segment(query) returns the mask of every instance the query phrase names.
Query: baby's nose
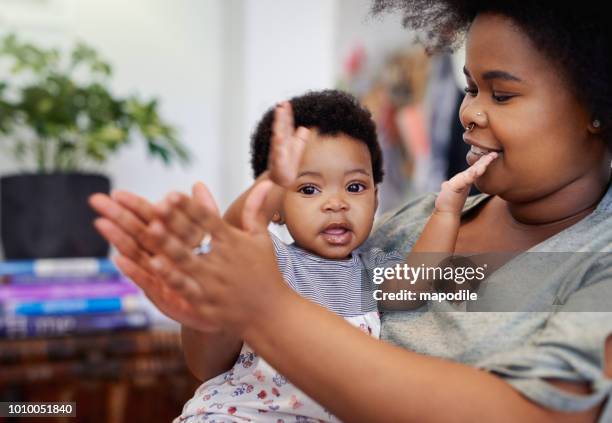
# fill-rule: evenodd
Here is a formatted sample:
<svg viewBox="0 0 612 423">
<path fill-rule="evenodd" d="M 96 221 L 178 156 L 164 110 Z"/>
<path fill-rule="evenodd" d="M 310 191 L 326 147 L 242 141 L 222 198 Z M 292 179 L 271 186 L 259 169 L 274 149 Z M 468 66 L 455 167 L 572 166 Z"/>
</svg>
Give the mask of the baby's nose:
<svg viewBox="0 0 612 423">
<path fill-rule="evenodd" d="M 341 198 L 336 196 L 332 196 L 324 204 L 323 208 L 325 212 L 330 212 L 348 211 L 349 207 L 348 203 Z"/>
</svg>

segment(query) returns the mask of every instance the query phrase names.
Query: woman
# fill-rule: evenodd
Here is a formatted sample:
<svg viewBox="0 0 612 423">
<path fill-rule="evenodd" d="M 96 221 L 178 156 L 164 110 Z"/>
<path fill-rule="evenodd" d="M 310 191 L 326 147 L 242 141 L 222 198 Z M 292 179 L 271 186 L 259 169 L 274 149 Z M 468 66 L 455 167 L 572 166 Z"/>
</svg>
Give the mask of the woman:
<svg viewBox="0 0 612 423">
<path fill-rule="evenodd" d="M 536 2 L 376 1 L 375 10 L 400 10 L 408 26 L 432 30 L 431 47 L 448 47 L 467 28 L 466 93 L 459 117 L 466 130 L 465 141 L 473 146 L 467 160 L 493 150 L 500 156 L 476 185 L 485 195 L 467 200 L 455 248 L 456 254 L 513 252 L 494 256 L 490 275 L 478 290 L 482 300 L 464 308 L 491 313 L 447 313 L 444 303 L 414 312 L 395 311 L 383 314 L 383 337 L 390 343 L 369 339 L 334 315 L 297 296 L 281 281 L 266 228 L 257 221 L 257 208 L 266 192 L 253 190 L 240 230 L 221 220 L 203 185 L 194 188 L 194 201 L 174 193 L 168 199 L 182 214 L 166 204 L 156 208 L 129 193 L 118 193 L 113 200 L 99 196 L 95 206 L 106 216 L 97 222 L 98 229 L 121 251 L 116 264 L 140 285 L 161 310 L 184 325 L 187 350 L 213 343 L 217 349 L 235 349 L 236 336 L 245 341 L 294 383 L 344 421 L 470 421 L 612 422 L 612 318 L 611 309 L 612 261 L 605 252 L 612 250 L 612 192 L 609 188 L 611 154 L 612 38 L 600 10 L 590 11 L 584 1 L 575 9 L 549 2 Z M 368 243 L 387 251 L 409 252 L 433 207 L 434 195 L 409 204 L 378 226 Z M 199 352 L 202 366 L 193 372 L 205 375 L 232 367 L 230 356 L 205 348 Z M 212 235 L 212 250 L 201 259 L 192 255 L 187 247 L 196 245 L 206 231 Z"/>
</svg>

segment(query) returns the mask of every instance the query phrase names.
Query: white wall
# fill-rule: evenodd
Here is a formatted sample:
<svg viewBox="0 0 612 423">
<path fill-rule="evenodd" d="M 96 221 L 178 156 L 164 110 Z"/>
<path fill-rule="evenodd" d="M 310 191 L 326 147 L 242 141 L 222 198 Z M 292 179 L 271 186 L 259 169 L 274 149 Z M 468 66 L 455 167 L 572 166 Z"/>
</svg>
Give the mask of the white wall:
<svg viewBox="0 0 612 423">
<path fill-rule="evenodd" d="M 234 107 L 226 110 L 228 116 L 239 116 L 241 120 L 233 123 L 238 127 L 225 129 L 231 131 L 232 137 L 228 137 L 227 150 L 231 151 L 230 163 L 226 164 L 225 174 L 228 185 L 222 203 L 227 204 L 252 181 L 249 163 L 249 137 L 257 122 L 267 109 L 278 102 L 311 89 L 331 88 L 334 84 L 334 47 L 336 0 L 311 0 L 307 2 L 299 0 L 247 0 L 238 2 L 233 14 L 232 34 L 238 33 L 242 43 L 239 48 L 238 69 L 228 71 L 234 73 L 229 93 L 233 96 Z"/>
<path fill-rule="evenodd" d="M 137 93 L 144 98 L 159 97 L 162 116 L 179 128 L 179 137 L 194 154 L 194 165 L 184 170 L 178 167 L 166 168 L 162 163 L 148 159 L 144 143 L 135 138 L 130 146 L 111 159 L 106 168 L 112 179 L 115 187 L 132 190 L 152 199 L 157 199 L 170 189 L 188 190 L 195 179 L 207 180 L 214 192 L 223 191 L 219 158 L 224 154 L 223 145 L 219 142 L 221 130 L 220 116 L 222 61 L 222 1 L 184 0 L 177 1 L 169 0 L 64 0 L 65 4 L 70 6 L 72 18 L 62 23 L 64 27 L 28 25 L 24 34 L 35 41 L 47 44 L 49 38 L 70 46 L 73 39 L 80 39 L 92 45 L 114 66 L 113 90 L 119 95 Z M 0 173 L 12 172 L 16 167 L 4 156 L 0 161 Z"/>
<path fill-rule="evenodd" d="M 119 93 L 140 93 L 145 97 L 151 95 L 160 96 L 163 116 L 180 128 L 180 138 L 194 154 L 194 163 L 189 169 L 167 168 L 162 164 L 145 159 L 146 152 L 142 142 L 117 156 L 108 167 L 116 186 L 132 190 L 152 199 L 158 198 L 171 189 L 188 190 L 195 179 L 204 179 L 214 191 L 222 190 L 218 158 L 221 154 L 219 113 L 221 66 L 221 4 L 217 1 L 185 0 L 178 1 L 166 0 L 87 0 L 78 2 L 76 13 L 75 34 L 96 46 L 115 64 L 115 87 Z"/>
<path fill-rule="evenodd" d="M 360 42 L 370 51 L 372 65 L 389 50 L 406 43 L 409 38 L 395 16 L 373 21 L 367 17 L 371 0 L 47 0 L 62 10 L 51 22 L 38 17 L 25 25 L 0 20 L 4 28 L 14 27 L 40 43 L 69 45 L 73 39 L 79 38 L 93 45 L 114 65 L 113 87 L 118 94 L 138 93 L 144 97 L 156 96 L 161 99 L 161 112 L 166 119 L 180 127 L 180 138 L 194 154 L 194 164 L 188 169 L 168 168 L 147 158 L 143 143 L 138 140 L 111 160 L 106 168 L 116 187 L 132 190 L 152 199 L 158 199 L 171 188 L 186 191 L 196 179 L 205 180 L 224 209 L 250 182 L 249 136 L 264 111 L 274 103 L 310 89 L 330 88 L 336 86 L 343 60 L 355 43 Z M 4 174 L 16 168 L 9 158 L 0 156 L 0 173 Z"/>
</svg>

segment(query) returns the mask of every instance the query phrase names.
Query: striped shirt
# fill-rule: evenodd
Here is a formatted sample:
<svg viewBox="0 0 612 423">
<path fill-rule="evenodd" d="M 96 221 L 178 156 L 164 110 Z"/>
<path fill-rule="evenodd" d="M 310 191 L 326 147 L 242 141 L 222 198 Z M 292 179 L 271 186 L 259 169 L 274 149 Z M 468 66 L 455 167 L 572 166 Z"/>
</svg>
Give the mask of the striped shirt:
<svg viewBox="0 0 612 423">
<path fill-rule="evenodd" d="M 304 297 L 318 304 L 343 317 L 349 317 L 359 315 L 376 310 L 376 303 L 373 297 L 367 273 L 356 249 L 348 259 L 340 260 L 328 259 L 318 256 L 299 247 L 295 243 L 286 244 L 270 232 L 280 270 L 290 287 Z"/>
</svg>

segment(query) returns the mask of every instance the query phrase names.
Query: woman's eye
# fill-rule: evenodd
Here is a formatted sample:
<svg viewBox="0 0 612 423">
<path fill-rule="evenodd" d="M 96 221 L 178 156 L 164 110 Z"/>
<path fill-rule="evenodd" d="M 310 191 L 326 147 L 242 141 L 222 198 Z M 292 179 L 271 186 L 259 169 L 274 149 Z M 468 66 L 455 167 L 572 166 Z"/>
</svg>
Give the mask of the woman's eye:
<svg viewBox="0 0 612 423">
<path fill-rule="evenodd" d="M 319 191 L 317 188 L 311 185 L 307 185 L 300 188 L 299 188 L 298 192 L 299 192 L 306 195 L 313 195 Z"/>
<path fill-rule="evenodd" d="M 347 186 L 347 191 L 353 193 L 357 193 L 362 191 L 366 189 L 365 185 L 364 185 L 360 183 L 352 183 Z"/>
<path fill-rule="evenodd" d="M 464 92 L 469 95 L 473 97 L 477 95 L 478 92 L 477 89 L 471 88 L 468 86 L 467 85 L 464 89 Z"/>
<path fill-rule="evenodd" d="M 500 103 L 505 102 L 509 100 L 515 96 L 509 95 L 498 95 L 494 93 L 493 94 L 492 96 L 495 101 Z"/>
</svg>

